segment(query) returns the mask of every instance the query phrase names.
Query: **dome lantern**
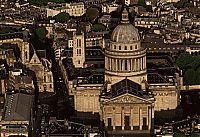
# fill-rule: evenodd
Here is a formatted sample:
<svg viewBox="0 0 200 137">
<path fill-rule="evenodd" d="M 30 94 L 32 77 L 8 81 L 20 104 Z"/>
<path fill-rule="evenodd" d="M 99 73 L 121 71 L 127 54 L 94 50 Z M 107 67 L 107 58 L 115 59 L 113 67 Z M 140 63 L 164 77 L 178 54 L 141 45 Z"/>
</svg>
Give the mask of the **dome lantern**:
<svg viewBox="0 0 200 137">
<path fill-rule="evenodd" d="M 128 12 L 126 8 L 125 7 L 122 13 L 122 18 L 121 23 L 129 23 Z"/>
</svg>

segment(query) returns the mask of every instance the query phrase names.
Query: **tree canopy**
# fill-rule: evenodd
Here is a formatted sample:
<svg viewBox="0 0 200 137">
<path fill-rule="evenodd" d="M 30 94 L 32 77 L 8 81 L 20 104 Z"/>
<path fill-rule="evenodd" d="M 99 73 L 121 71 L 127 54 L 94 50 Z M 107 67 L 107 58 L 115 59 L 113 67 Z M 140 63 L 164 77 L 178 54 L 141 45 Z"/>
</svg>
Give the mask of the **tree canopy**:
<svg viewBox="0 0 200 137">
<path fill-rule="evenodd" d="M 91 21 L 94 21 L 99 15 L 99 10 L 96 8 L 88 8 L 85 15 L 86 15 L 86 18 Z"/>
<path fill-rule="evenodd" d="M 181 0 L 179 1 L 173 5 L 177 8 L 182 8 L 191 7 L 193 5 L 188 1 L 190 0 Z"/>
<path fill-rule="evenodd" d="M 117 11 L 112 11 L 110 14 L 112 18 L 120 18 L 121 16 L 121 14 Z"/>
<path fill-rule="evenodd" d="M 103 31 L 107 30 L 106 29 L 106 26 L 102 25 L 104 24 L 99 23 L 97 24 L 92 25 L 92 31 L 98 32 Z"/>
<path fill-rule="evenodd" d="M 175 132 L 174 137 L 187 137 L 182 133 L 176 133 Z"/>
<path fill-rule="evenodd" d="M 38 39 L 39 38 L 40 40 L 44 40 L 46 38 L 47 32 L 46 28 L 44 27 L 40 27 L 36 29 L 35 32 L 35 33 Z"/>
<path fill-rule="evenodd" d="M 145 0 L 138 0 L 138 5 L 143 7 L 147 10 L 145 11 L 152 12 L 152 6 L 148 5 L 147 6 Z"/>
<path fill-rule="evenodd" d="M 48 1 L 49 0 L 28 0 L 28 1 L 31 5 L 35 5 L 40 6 L 47 5 Z"/>
<path fill-rule="evenodd" d="M 15 32 L 15 30 L 9 27 L 5 27 L 7 28 L 0 28 L 0 34 L 13 33 Z"/>
<path fill-rule="evenodd" d="M 200 84 L 200 57 L 198 56 L 193 56 L 188 53 L 181 53 L 176 60 L 176 64 L 183 70 L 184 78 L 184 84 L 189 85 L 193 85 Z"/>
<path fill-rule="evenodd" d="M 53 17 L 57 23 L 58 22 L 63 23 L 68 21 L 70 17 L 69 14 L 70 13 L 62 12 L 58 14 Z"/>
</svg>

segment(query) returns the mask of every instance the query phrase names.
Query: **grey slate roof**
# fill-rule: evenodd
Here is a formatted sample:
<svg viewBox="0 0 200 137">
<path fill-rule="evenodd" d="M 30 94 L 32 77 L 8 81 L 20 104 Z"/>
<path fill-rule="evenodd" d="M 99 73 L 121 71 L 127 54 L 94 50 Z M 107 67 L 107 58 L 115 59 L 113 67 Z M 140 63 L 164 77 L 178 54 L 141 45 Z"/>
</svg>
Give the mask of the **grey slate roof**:
<svg viewBox="0 0 200 137">
<path fill-rule="evenodd" d="M 8 121 L 28 121 L 30 120 L 32 104 L 33 97 L 34 96 L 25 94 L 19 93 L 15 93 L 17 94 L 7 95 L 5 106 L 4 109 L 5 114 L 4 115 L 3 120 Z"/>
</svg>

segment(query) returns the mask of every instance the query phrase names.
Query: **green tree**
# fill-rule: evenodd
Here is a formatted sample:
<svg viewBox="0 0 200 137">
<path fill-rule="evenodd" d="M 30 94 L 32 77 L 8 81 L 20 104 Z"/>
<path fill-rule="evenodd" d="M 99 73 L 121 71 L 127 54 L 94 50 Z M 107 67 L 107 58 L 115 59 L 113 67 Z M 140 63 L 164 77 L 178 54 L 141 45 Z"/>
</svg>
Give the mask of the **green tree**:
<svg viewBox="0 0 200 137">
<path fill-rule="evenodd" d="M 183 53 L 181 53 L 176 60 L 176 64 L 182 69 L 183 69 L 187 68 L 190 63 L 193 62 L 193 58 L 192 55 L 188 54 L 190 53 L 185 52 Z"/>
<path fill-rule="evenodd" d="M 187 137 L 182 133 L 176 133 L 175 132 L 174 137 Z"/>
<path fill-rule="evenodd" d="M 49 0 L 50 2 L 59 3 L 64 3 L 66 1 L 64 0 Z"/>
<path fill-rule="evenodd" d="M 57 23 L 58 22 L 63 23 L 68 21 L 70 17 L 68 13 L 64 12 L 62 12 L 58 14 L 53 17 Z"/>
<path fill-rule="evenodd" d="M 132 10 L 129 14 L 129 19 L 132 23 L 135 19 L 136 13 L 133 11 Z"/>
<path fill-rule="evenodd" d="M 194 69 L 188 69 L 184 74 L 184 83 L 187 85 L 191 85 L 196 84 L 196 71 L 195 73 Z"/>
<path fill-rule="evenodd" d="M 36 29 L 35 33 L 37 37 L 38 38 L 40 38 L 38 39 L 42 41 L 45 40 L 47 33 L 48 33 L 45 27 L 40 27 Z"/>
<path fill-rule="evenodd" d="M 92 31 L 98 32 L 103 31 L 107 30 L 106 29 L 106 26 L 102 25 L 104 24 L 98 23 L 100 24 L 96 24 L 92 25 Z"/>
<path fill-rule="evenodd" d="M 140 6 L 144 6 L 142 7 L 146 8 L 146 4 L 145 0 L 138 0 L 138 5 Z"/>
<path fill-rule="evenodd" d="M 196 71 L 196 76 L 195 74 L 196 78 L 195 77 L 196 80 L 196 84 L 198 84 L 199 86 L 200 82 L 200 66 Z"/>
<path fill-rule="evenodd" d="M 121 14 L 117 11 L 112 11 L 110 14 L 112 18 L 120 18 L 121 16 Z"/>
<path fill-rule="evenodd" d="M 193 134 L 192 132 L 191 137 L 199 137 L 199 135 L 194 133 Z"/>
<path fill-rule="evenodd" d="M 174 4 L 175 7 L 180 9 L 181 8 L 191 7 L 193 5 L 188 1 L 190 0 L 181 0 Z"/>
<path fill-rule="evenodd" d="M 86 18 L 91 21 L 94 22 L 95 20 L 99 15 L 99 10 L 96 8 L 88 8 L 85 15 L 86 15 Z"/>
<path fill-rule="evenodd" d="M 15 32 L 15 30 L 9 27 L 5 27 L 7 28 L 0 28 L 0 34 L 13 33 Z"/>
</svg>

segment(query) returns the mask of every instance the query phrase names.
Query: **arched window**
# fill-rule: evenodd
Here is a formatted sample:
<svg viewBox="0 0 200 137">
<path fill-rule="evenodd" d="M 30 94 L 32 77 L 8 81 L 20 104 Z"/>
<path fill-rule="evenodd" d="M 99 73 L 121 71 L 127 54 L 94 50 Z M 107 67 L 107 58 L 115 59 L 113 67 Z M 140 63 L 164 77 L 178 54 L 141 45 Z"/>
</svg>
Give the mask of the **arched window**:
<svg viewBox="0 0 200 137">
<path fill-rule="evenodd" d="M 121 50 L 121 46 L 119 46 L 119 50 Z"/>
<path fill-rule="evenodd" d="M 135 49 L 137 49 L 137 45 L 135 45 Z"/>
</svg>

